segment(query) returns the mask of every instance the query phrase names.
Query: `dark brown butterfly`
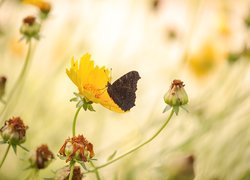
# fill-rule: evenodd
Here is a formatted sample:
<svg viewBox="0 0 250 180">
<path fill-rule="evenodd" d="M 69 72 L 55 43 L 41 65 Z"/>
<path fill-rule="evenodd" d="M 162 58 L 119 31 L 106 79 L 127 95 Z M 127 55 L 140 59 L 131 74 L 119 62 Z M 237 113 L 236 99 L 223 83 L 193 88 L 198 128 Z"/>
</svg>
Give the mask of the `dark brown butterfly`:
<svg viewBox="0 0 250 180">
<path fill-rule="evenodd" d="M 118 79 L 112 84 L 108 83 L 107 88 L 107 89 L 109 95 L 113 100 L 123 111 L 127 111 L 131 109 L 135 104 L 136 95 L 135 93 L 137 89 L 137 83 L 140 78 L 139 73 L 136 71 L 130 71 Z"/>
</svg>

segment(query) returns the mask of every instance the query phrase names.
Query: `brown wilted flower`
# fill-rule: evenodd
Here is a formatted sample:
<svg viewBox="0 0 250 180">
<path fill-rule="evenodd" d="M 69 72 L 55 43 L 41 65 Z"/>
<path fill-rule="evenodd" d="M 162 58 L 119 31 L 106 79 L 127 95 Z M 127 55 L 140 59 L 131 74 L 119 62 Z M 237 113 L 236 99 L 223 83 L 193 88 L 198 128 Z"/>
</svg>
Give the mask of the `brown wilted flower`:
<svg viewBox="0 0 250 180">
<path fill-rule="evenodd" d="M 63 156 L 67 157 L 66 162 L 70 161 L 74 159 L 74 160 L 86 162 L 94 156 L 93 145 L 84 138 L 83 135 L 79 135 L 71 138 L 66 139 L 65 142 L 59 151 L 59 154 Z"/>
<path fill-rule="evenodd" d="M 53 153 L 49 150 L 47 145 L 45 144 L 42 145 L 37 148 L 35 153 L 30 157 L 31 167 L 33 167 L 39 169 L 43 169 L 47 167 L 52 161 L 54 158 L 54 157 Z"/>
<path fill-rule="evenodd" d="M 0 76 L 0 100 L 2 98 L 5 93 L 5 90 L 7 78 L 4 76 Z"/>
<path fill-rule="evenodd" d="M 24 24 L 29 24 L 27 25 L 31 26 L 35 23 L 36 19 L 34 16 L 28 16 L 24 18 L 23 21 Z"/>
<path fill-rule="evenodd" d="M 26 127 L 20 117 L 14 117 L 6 121 L 4 125 L 0 130 L 1 135 L 4 141 L 10 144 L 18 145 L 24 142 L 25 142 L 26 136 L 26 131 L 28 127 L 27 125 Z"/>
<path fill-rule="evenodd" d="M 64 167 L 56 172 L 55 179 L 56 180 L 68 180 L 70 173 L 70 168 L 71 167 L 67 166 L 65 167 Z M 80 166 L 74 166 L 73 175 L 72 180 L 81 180 L 83 177 L 83 172 L 82 174 Z"/>
</svg>

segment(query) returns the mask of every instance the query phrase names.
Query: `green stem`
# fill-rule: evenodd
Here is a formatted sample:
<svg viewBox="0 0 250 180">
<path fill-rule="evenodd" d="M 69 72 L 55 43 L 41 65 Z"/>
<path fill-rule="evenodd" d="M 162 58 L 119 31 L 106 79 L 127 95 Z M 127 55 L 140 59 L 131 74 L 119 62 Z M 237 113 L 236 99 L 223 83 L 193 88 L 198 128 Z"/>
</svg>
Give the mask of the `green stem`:
<svg viewBox="0 0 250 180">
<path fill-rule="evenodd" d="M 1 168 L 6 158 L 8 153 L 11 146 L 10 143 L 7 148 L 3 158 L 1 162 L 0 167 Z"/>
<path fill-rule="evenodd" d="M 28 41 L 28 49 L 24 64 L 20 74 L 17 80 L 13 86 L 10 92 L 6 101 L 8 103 L 6 103 L 4 108 L 3 109 L 0 114 L 2 114 L 7 108 L 11 101 L 14 97 L 14 95 L 22 84 L 24 79 L 29 65 L 32 49 L 32 45 L 31 41 L 32 40 Z"/>
<path fill-rule="evenodd" d="M 70 170 L 69 180 L 72 180 L 73 176 L 74 168 L 74 162 L 72 165 L 71 163 Z"/>
<path fill-rule="evenodd" d="M 123 154 L 112 160 L 104 164 L 99 166 L 92 170 L 90 170 L 86 173 L 94 172 L 98 169 L 104 168 L 105 167 L 111 164 L 128 155 L 132 153 L 141 148 L 152 141 L 153 139 L 157 137 L 166 126 L 172 117 L 174 113 L 174 109 L 172 108 L 171 112 L 168 117 L 164 124 L 161 127 L 154 135 L 147 140 L 136 147 Z"/>
<path fill-rule="evenodd" d="M 98 170 L 95 166 L 93 162 L 91 160 L 89 161 L 91 165 L 94 169 L 94 174 L 95 172 L 96 178 L 97 180 L 101 180 Z"/>
<path fill-rule="evenodd" d="M 77 109 L 73 120 L 72 131 L 72 135 L 75 136 L 76 132 L 76 121 L 79 113 L 82 107 L 78 107 L 78 109 Z"/>
</svg>

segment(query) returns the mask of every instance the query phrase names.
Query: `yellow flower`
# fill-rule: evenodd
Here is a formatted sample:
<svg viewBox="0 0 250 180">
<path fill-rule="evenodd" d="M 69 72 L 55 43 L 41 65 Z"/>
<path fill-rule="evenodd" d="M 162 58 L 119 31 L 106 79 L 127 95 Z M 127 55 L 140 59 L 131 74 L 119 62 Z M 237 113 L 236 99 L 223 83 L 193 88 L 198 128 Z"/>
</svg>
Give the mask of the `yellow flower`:
<svg viewBox="0 0 250 180">
<path fill-rule="evenodd" d="M 225 57 L 225 52 L 216 44 L 210 41 L 208 41 L 203 44 L 202 44 L 198 50 L 198 51 L 191 53 L 188 59 L 188 63 L 191 71 L 196 75 L 196 77 L 200 78 L 204 77 L 208 75 L 216 69 Z"/>
<path fill-rule="evenodd" d="M 49 3 L 45 1 L 41 0 L 22 0 L 22 3 L 29 4 L 33 5 L 37 7 L 42 11 L 50 11 L 51 7 Z"/>
<path fill-rule="evenodd" d="M 104 67 L 99 67 L 94 65 L 94 63 L 91 59 L 91 55 L 87 53 L 87 54 L 83 55 L 80 60 L 80 64 L 77 59 L 75 61 L 73 57 L 71 61 L 71 65 L 70 69 L 66 69 L 66 72 L 68 76 L 71 80 L 78 88 L 80 94 L 84 96 L 87 100 L 92 102 L 101 104 L 103 106 L 112 111 L 119 112 L 119 113 L 124 112 L 118 105 L 114 103 L 114 102 L 109 95 L 107 91 L 107 87 L 108 81 L 109 83 L 111 79 L 110 76 L 110 70 Z"/>
</svg>

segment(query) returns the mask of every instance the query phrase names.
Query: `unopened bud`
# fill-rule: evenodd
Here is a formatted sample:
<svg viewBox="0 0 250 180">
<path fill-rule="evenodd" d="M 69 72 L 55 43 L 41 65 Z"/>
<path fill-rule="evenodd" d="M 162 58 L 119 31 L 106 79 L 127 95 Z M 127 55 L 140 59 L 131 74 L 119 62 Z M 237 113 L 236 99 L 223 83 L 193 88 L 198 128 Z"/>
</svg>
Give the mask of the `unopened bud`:
<svg viewBox="0 0 250 180">
<path fill-rule="evenodd" d="M 39 4 L 40 14 L 40 18 L 42 19 L 46 19 L 48 16 L 51 10 L 51 4 L 47 2 L 44 1 Z"/>
<path fill-rule="evenodd" d="M 179 107 L 187 104 L 188 102 L 188 97 L 186 92 L 184 88 L 185 85 L 184 84 L 181 80 L 173 80 L 173 81 L 170 88 L 166 94 L 165 93 L 164 99 L 165 103 L 171 107 L 173 107 L 176 114 L 178 114 L 179 108 Z"/>
<path fill-rule="evenodd" d="M 0 79 L 0 98 L 1 100 L 4 95 L 5 93 L 5 90 L 7 78 L 3 76 L 1 76 Z"/>
<path fill-rule="evenodd" d="M 41 26 L 36 20 L 37 19 L 33 16 L 26 16 L 28 17 L 24 18 L 23 23 L 20 29 L 21 34 L 28 40 L 30 40 L 32 38 L 38 39 L 40 38 L 39 34 Z"/>
</svg>

